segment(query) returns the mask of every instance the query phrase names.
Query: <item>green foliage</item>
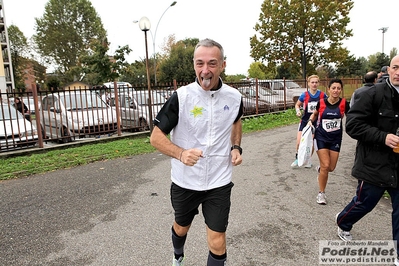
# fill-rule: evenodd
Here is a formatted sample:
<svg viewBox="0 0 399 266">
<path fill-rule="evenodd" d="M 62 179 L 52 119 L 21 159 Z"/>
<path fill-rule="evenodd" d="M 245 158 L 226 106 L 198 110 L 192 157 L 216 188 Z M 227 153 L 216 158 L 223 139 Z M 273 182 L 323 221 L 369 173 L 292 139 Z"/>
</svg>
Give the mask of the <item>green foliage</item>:
<svg viewBox="0 0 399 266">
<path fill-rule="evenodd" d="M 159 80 L 162 82 L 169 82 L 175 79 L 181 82 L 189 82 L 195 80 L 195 75 L 193 63 L 193 58 L 194 50 L 196 45 L 199 41 L 199 39 L 186 39 L 182 41 L 179 41 L 171 46 L 170 54 L 169 57 L 164 60 L 163 61 L 160 66 L 161 74 Z"/>
<path fill-rule="evenodd" d="M 146 64 L 145 60 L 139 61 L 136 60 L 135 62 L 127 66 L 127 68 L 121 73 L 120 80 L 131 83 L 131 84 L 135 84 L 137 85 L 146 83 Z"/>
<path fill-rule="evenodd" d="M 27 39 L 17 26 L 13 25 L 12 25 L 7 28 L 10 45 L 10 50 L 13 55 L 22 56 L 20 57 L 27 56 L 28 50 L 28 44 Z"/>
<path fill-rule="evenodd" d="M 226 75 L 226 77 L 224 81 L 227 82 L 240 82 L 241 80 L 246 78 L 246 76 L 242 74 L 239 74 L 235 75 Z"/>
<path fill-rule="evenodd" d="M 293 75 L 294 71 L 292 71 L 292 65 L 282 64 L 278 66 L 277 67 L 277 73 L 275 77 L 273 78 L 280 79 L 284 78 L 288 79 L 292 79 L 296 77 Z"/>
<path fill-rule="evenodd" d="M 63 74 L 73 67 L 79 66 L 78 58 L 88 52 L 88 48 L 93 39 L 102 40 L 106 37 L 106 32 L 98 15 L 89 0 L 49 0 L 45 7 L 45 11 L 42 18 L 35 18 L 36 24 L 36 33 L 33 38 L 37 46 L 38 52 L 44 57 L 48 58 L 58 66 L 58 71 Z"/>
<path fill-rule="evenodd" d="M 341 78 L 346 77 L 361 77 L 367 72 L 364 72 L 364 65 L 361 59 L 357 59 L 352 55 L 350 55 L 344 60 L 340 62 L 337 66 L 336 72 L 336 76 Z"/>
<path fill-rule="evenodd" d="M 50 150 L 43 153 L 38 153 L 27 156 L 21 156 L 3 159 L 3 162 L 0 166 L 0 180 L 15 178 L 67 168 L 74 167 L 97 161 L 106 160 L 136 155 L 155 151 L 155 149 L 150 145 L 147 137 L 140 137 L 136 138 L 122 139 L 109 142 L 101 142 L 59 150 Z"/>
<path fill-rule="evenodd" d="M 125 70 L 129 64 L 127 63 L 125 55 L 127 55 L 132 51 L 128 46 L 118 47 L 113 57 L 110 57 L 107 53 L 109 49 L 109 44 L 106 40 L 101 42 L 95 39 L 92 43 L 92 54 L 82 56 L 80 61 L 82 65 L 81 71 L 85 74 L 83 81 L 89 84 L 96 85 L 101 84 L 105 82 L 117 80 L 119 77 Z"/>
<path fill-rule="evenodd" d="M 398 51 L 399 50 L 395 47 L 393 48 L 392 49 L 389 54 L 390 61 L 394 56 L 395 56 L 399 54 Z"/>
<path fill-rule="evenodd" d="M 11 59 L 14 77 L 15 87 L 18 89 L 25 89 L 24 76 L 24 71 L 26 64 L 25 65 L 26 60 L 24 57 L 27 53 L 28 44 L 27 39 L 17 26 L 12 25 L 7 28 L 8 30 L 8 34 L 10 45 Z"/>
<path fill-rule="evenodd" d="M 60 89 L 60 80 L 55 76 L 49 76 L 47 79 L 46 86 L 47 84 L 47 89 L 50 90 L 56 90 L 54 91 L 58 90 L 59 87 Z"/>
<path fill-rule="evenodd" d="M 299 120 L 295 113 L 295 109 L 289 109 L 283 112 L 266 114 L 262 116 L 253 117 L 247 118 L 243 120 L 243 133 L 247 133 L 257 131 L 269 129 L 277 127 L 289 125 L 299 123 Z"/>
<path fill-rule="evenodd" d="M 353 35 L 352 31 L 345 29 L 350 22 L 349 13 L 353 6 L 352 0 L 331 1 L 319 0 L 292 0 L 270 1 L 265 0 L 262 5 L 258 23 L 254 27 L 257 32 L 257 34 L 250 38 L 251 55 L 256 61 L 260 60 L 266 63 L 275 63 L 279 64 L 284 63 L 293 65 L 292 70 L 298 70 L 294 75 L 299 73 L 299 67 L 301 60 L 301 49 L 299 49 L 298 44 L 302 44 L 306 53 L 307 61 L 307 70 L 322 65 L 344 61 L 349 52 L 342 45 L 342 41 Z"/>
<path fill-rule="evenodd" d="M 260 62 L 252 62 L 248 71 L 249 77 L 251 78 L 266 79 L 267 77 L 265 72 L 265 68 L 267 68 Z"/>
<path fill-rule="evenodd" d="M 369 69 L 377 72 L 378 73 L 380 72 L 382 67 L 385 66 L 389 66 L 390 64 L 390 59 L 388 55 L 381 53 L 376 53 L 375 56 L 375 60 L 370 60 Z"/>
</svg>

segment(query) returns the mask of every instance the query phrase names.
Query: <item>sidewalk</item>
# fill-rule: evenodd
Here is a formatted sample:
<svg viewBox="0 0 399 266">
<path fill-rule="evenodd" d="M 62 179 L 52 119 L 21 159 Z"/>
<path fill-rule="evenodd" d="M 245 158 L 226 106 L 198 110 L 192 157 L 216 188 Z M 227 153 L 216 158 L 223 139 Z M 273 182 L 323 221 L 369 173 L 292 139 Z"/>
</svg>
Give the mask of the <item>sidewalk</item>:
<svg viewBox="0 0 399 266">
<path fill-rule="evenodd" d="M 173 215 L 169 197 L 170 177 L 170 159 L 156 151 L 155 153 L 96 163 L 21 179 L 0 182 L 0 265 L 79 265 L 110 266 L 139 265 L 170 266 L 172 257 L 170 231 Z M 290 165 L 295 157 L 295 147 L 296 125 L 244 135 L 242 143 L 244 163 L 234 168 L 232 206 L 227 234 L 228 266 L 287 265 L 318 265 L 319 240 L 338 240 L 334 217 L 353 197 L 357 182 L 350 175 L 356 142 L 345 134 L 337 169 L 330 174 L 326 192 L 328 205 L 323 206 L 316 204 L 317 186 L 317 173 L 315 169 L 291 169 Z M 382 199 L 373 212 L 362 219 L 352 230 L 354 240 L 391 240 L 391 212 L 390 201 Z M 205 227 L 201 213 L 195 219 L 188 236 L 185 251 L 187 265 L 205 265 L 208 251 L 205 235 Z M 317 166 L 317 157 L 314 153 L 313 162 Z"/>
</svg>

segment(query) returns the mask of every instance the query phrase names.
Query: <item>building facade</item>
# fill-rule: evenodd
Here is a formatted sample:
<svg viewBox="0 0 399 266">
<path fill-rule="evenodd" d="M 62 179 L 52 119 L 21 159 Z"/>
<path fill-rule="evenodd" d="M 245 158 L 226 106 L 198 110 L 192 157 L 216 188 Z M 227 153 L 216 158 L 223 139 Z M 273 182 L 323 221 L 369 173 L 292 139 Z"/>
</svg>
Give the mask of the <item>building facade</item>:
<svg viewBox="0 0 399 266">
<path fill-rule="evenodd" d="M 4 9 L 4 5 L 3 0 L 0 0 L 0 43 L 1 47 L 0 60 L 0 93 L 10 92 L 14 91 L 15 87 L 11 57 L 11 54 L 9 41 L 6 23 L 6 19 Z"/>
</svg>

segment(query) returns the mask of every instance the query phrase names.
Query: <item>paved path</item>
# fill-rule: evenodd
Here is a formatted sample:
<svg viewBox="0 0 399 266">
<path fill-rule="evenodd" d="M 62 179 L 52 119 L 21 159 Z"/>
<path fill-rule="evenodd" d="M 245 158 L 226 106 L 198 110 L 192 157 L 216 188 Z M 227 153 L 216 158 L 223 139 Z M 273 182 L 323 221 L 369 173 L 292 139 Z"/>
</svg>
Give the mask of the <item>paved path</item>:
<svg viewBox="0 0 399 266">
<path fill-rule="evenodd" d="M 14 180 L 0 181 L 0 265 L 78 265 L 110 266 L 139 265 L 170 266 L 172 254 L 170 232 L 173 215 L 169 197 L 169 180 L 170 163 L 167 157 L 157 152 L 134 157 L 94 163 L 87 165 Z M 350 175 L 356 143 L 345 134 L 341 153 L 336 171 L 331 174 L 327 189 L 328 205 L 320 206 L 315 203 L 318 189 L 315 169 L 290 169 L 294 156 L 296 125 L 286 127 L 244 135 L 242 144 L 244 160 L 242 165 L 234 168 L 234 183 L 230 221 L 227 233 L 228 265 L 240 266 L 271 265 L 318 265 L 318 252 L 319 240 L 337 240 L 334 216 L 352 198 L 357 182 Z M 358 223 L 352 231 L 355 239 L 378 240 L 391 239 L 390 201 L 382 199 L 375 210 Z M 187 265 L 205 265 L 207 250 L 203 217 L 198 214 L 190 231 L 186 245 Z M 315 154 L 312 161 L 318 161 Z"/>
</svg>

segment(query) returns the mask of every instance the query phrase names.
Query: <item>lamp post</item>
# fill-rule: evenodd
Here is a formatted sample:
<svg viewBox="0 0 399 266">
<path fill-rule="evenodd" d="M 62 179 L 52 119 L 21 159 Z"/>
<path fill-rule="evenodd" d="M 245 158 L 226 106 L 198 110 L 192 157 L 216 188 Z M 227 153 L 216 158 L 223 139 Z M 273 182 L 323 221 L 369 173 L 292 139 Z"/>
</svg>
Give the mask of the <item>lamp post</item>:
<svg viewBox="0 0 399 266">
<path fill-rule="evenodd" d="M 176 5 L 177 1 L 173 1 L 166 9 L 162 14 L 158 21 L 157 26 L 156 26 L 154 34 L 153 35 L 151 30 L 149 30 L 151 35 L 153 47 L 154 61 L 154 84 L 157 85 L 157 76 L 156 71 L 157 67 L 156 60 L 156 56 L 155 43 L 157 31 L 159 25 L 162 18 L 168 9 L 173 6 Z M 134 20 L 133 23 L 136 23 L 140 21 Z"/>
<path fill-rule="evenodd" d="M 302 76 L 306 84 L 306 71 L 307 59 L 306 57 L 307 47 L 310 47 L 312 44 L 313 43 L 309 41 L 305 43 L 304 42 L 298 43 L 297 47 L 299 48 L 301 55 L 302 72 Z"/>
<path fill-rule="evenodd" d="M 148 31 L 150 30 L 151 24 L 148 18 L 146 17 L 142 17 L 139 22 L 139 26 L 142 31 L 144 32 L 145 38 L 146 59 L 146 65 L 147 79 L 148 93 L 148 97 L 149 121 L 150 132 L 152 132 L 153 128 L 152 112 L 151 89 L 150 78 L 149 73 L 148 54 L 147 32 Z"/>
<path fill-rule="evenodd" d="M 156 68 L 157 64 L 156 63 L 156 59 L 155 42 L 156 36 L 158 27 L 161 20 L 164 15 L 169 8 L 175 5 L 176 5 L 177 1 L 173 1 L 166 9 L 161 16 L 158 21 L 157 25 L 155 29 L 154 35 L 152 36 L 153 44 L 154 62 L 154 77 L 155 85 L 157 85 L 157 81 Z"/>
<path fill-rule="evenodd" d="M 378 29 L 382 31 L 382 54 L 384 54 L 384 35 L 386 31 L 387 33 L 388 27 L 381 27 L 383 28 Z"/>
</svg>

